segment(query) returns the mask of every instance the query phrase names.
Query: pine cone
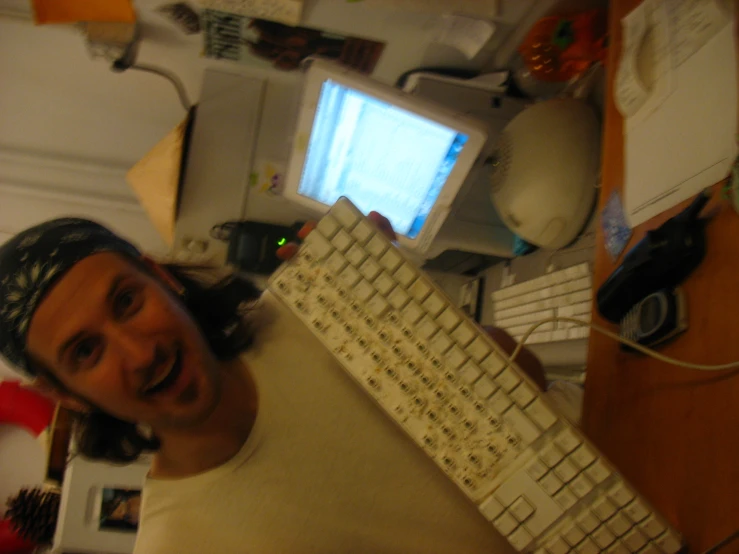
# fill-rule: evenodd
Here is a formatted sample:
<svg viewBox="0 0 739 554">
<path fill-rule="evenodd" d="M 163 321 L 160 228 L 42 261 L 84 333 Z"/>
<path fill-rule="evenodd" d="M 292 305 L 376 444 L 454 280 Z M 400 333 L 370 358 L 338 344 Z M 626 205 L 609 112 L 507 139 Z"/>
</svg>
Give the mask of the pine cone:
<svg viewBox="0 0 739 554">
<path fill-rule="evenodd" d="M 37 487 L 32 489 L 26 488 L 21 489 L 15 497 L 10 497 L 7 502 L 7 510 L 5 517 L 9 519 L 14 530 L 23 538 L 39 544 L 50 544 L 53 540 L 59 511 L 60 495 L 58 491 Z"/>
</svg>

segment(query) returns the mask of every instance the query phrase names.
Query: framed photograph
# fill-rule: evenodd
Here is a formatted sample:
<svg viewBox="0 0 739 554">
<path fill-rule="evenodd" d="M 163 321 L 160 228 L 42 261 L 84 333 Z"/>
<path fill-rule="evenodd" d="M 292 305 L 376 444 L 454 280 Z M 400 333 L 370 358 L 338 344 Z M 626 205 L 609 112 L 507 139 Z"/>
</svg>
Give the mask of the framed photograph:
<svg viewBox="0 0 739 554">
<path fill-rule="evenodd" d="M 133 551 L 139 519 L 143 487 L 149 467 L 147 458 L 124 466 L 91 461 L 81 456 L 74 456 L 65 469 L 64 482 L 58 520 L 53 547 L 55 551 L 85 554 L 129 554 Z"/>
<path fill-rule="evenodd" d="M 99 530 L 111 530 L 135 533 L 138 529 L 139 517 L 141 502 L 141 489 L 107 487 L 103 487 L 100 494 Z"/>
</svg>

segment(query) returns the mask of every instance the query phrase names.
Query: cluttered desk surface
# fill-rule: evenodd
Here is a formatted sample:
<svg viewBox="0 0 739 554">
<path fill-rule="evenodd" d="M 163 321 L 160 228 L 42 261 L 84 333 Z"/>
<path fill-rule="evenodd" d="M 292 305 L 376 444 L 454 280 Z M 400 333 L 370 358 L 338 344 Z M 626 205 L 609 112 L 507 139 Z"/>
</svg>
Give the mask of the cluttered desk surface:
<svg viewBox="0 0 739 554">
<path fill-rule="evenodd" d="M 583 423 L 585 432 L 608 455 L 621 471 L 684 535 L 691 552 L 701 552 L 739 529 L 739 440 L 734 436 L 739 428 L 739 371 L 708 372 L 674 367 L 645 357 L 622 352 L 613 340 L 593 332 L 590 337 Z M 728 201 L 721 198 L 720 184 L 713 187 L 713 197 L 706 211 L 716 212 L 707 228 L 707 253 L 703 262 L 683 285 L 687 298 L 689 327 L 687 332 L 660 350 L 664 354 L 695 363 L 716 364 L 739 360 L 739 340 L 736 336 L 739 315 L 739 217 Z M 611 41 L 608 74 L 609 93 L 606 107 L 603 152 L 601 210 L 613 190 L 621 190 L 624 180 L 624 141 L 622 116 L 617 110 L 611 93 L 621 45 L 621 19 L 639 4 L 641 0 L 613 0 L 610 5 L 609 26 Z M 602 230 L 598 230 L 593 284 L 598 287 L 617 266 L 606 253 Z M 684 203 L 636 227 L 627 249 L 652 229 L 685 207 Z M 594 309 L 594 322 L 606 323 Z M 734 542 L 726 551 L 739 552 L 739 546 Z"/>
</svg>

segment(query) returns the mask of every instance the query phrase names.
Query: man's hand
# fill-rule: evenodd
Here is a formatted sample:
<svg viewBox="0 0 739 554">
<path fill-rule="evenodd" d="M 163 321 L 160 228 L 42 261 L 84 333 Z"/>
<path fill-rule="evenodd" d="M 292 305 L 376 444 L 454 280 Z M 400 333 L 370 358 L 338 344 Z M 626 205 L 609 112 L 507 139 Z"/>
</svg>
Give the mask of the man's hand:
<svg viewBox="0 0 739 554">
<path fill-rule="evenodd" d="M 392 227 L 392 225 L 388 219 L 377 212 L 371 211 L 368 216 L 385 236 L 392 241 L 397 240 L 397 236 Z M 276 253 L 279 258 L 286 261 L 293 258 L 296 254 L 299 248 L 299 243 L 295 242 L 291 242 L 279 248 Z M 316 222 L 310 220 L 298 231 L 298 239 L 302 241 L 316 226 Z"/>
</svg>

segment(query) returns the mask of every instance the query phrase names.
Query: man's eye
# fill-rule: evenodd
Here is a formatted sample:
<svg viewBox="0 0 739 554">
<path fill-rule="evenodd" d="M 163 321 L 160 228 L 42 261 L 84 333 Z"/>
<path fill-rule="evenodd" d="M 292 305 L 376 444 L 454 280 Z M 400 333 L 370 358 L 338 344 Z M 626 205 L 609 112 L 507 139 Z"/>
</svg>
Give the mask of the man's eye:
<svg viewBox="0 0 739 554">
<path fill-rule="evenodd" d="M 115 312 L 117 316 L 123 316 L 133 314 L 138 308 L 140 303 L 139 296 L 140 296 L 136 290 L 130 289 L 123 291 L 116 296 L 114 306 Z"/>
<path fill-rule="evenodd" d="M 78 343 L 74 348 L 72 356 L 74 364 L 82 364 L 84 363 L 94 356 L 97 346 L 96 342 L 93 340 L 85 340 Z"/>
</svg>

